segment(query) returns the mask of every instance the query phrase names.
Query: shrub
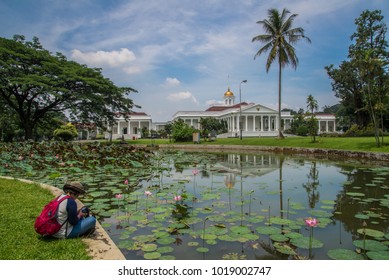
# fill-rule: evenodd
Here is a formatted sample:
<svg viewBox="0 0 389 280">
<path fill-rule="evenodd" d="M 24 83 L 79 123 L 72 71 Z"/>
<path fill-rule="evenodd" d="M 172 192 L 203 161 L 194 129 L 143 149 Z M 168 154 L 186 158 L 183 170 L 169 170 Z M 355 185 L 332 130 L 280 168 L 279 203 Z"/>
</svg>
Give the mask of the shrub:
<svg viewBox="0 0 389 280">
<path fill-rule="evenodd" d="M 78 134 L 77 130 L 73 124 L 69 123 L 65 125 L 61 125 L 60 128 L 56 129 L 54 132 L 54 136 L 57 140 L 70 141 L 74 139 L 74 138 L 78 136 Z"/>
</svg>

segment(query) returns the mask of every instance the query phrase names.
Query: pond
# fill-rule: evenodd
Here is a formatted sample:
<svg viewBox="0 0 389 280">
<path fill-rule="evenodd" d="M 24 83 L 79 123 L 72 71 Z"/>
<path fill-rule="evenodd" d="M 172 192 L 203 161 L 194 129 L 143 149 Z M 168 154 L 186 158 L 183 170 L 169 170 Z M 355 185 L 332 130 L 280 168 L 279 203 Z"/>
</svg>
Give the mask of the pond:
<svg viewBox="0 0 389 280">
<path fill-rule="evenodd" d="M 84 168 L 77 160 L 66 162 L 66 166 L 60 162 L 57 167 L 36 169 L 31 163 L 22 166 L 15 163 L 13 169 L 1 167 L 0 174 L 31 179 L 60 186 L 69 178 L 80 180 L 88 187 L 88 194 L 81 200 L 90 207 L 110 236 L 128 259 L 177 259 L 181 260 L 256 259 L 389 259 L 389 167 L 351 161 L 339 162 L 294 156 L 265 153 L 252 153 L 248 154 L 168 151 L 160 150 L 149 156 L 150 166 L 131 159 L 129 166 L 118 167 L 114 163 Z"/>
</svg>

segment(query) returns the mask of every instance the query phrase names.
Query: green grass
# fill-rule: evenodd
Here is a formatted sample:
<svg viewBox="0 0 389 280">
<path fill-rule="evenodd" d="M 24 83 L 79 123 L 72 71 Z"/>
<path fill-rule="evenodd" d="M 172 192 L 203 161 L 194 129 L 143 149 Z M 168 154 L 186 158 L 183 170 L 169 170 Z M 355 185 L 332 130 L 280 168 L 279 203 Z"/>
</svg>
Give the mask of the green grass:
<svg viewBox="0 0 389 280">
<path fill-rule="evenodd" d="M 201 141 L 201 144 L 214 145 L 247 145 L 258 146 L 281 147 L 292 147 L 328 149 L 348 150 L 352 151 L 371 152 L 380 152 L 389 153 L 389 137 L 385 137 L 384 142 L 386 143 L 381 147 L 376 147 L 375 141 L 374 137 L 316 137 L 317 142 L 313 143 L 310 137 L 287 137 L 283 139 L 279 139 L 272 137 L 264 137 L 262 138 L 244 138 L 241 140 L 238 138 L 232 138 L 218 139 L 213 142 L 207 142 Z M 129 140 L 129 144 L 149 144 L 153 143 L 157 145 L 160 144 L 169 144 L 169 140 L 163 139 L 157 139 L 153 141 L 149 139 L 140 139 L 138 140 Z M 179 144 L 192 144 L 192 142 L 187 142 L 185 143 L 176 143 Z M 172 141 L 170 144 L 174 144 Z"/>
<path fill-rule="evenodd" d="M 42 238 L 34 231 L 34 221 L 41 211 L 44 205 L 55 197 L 47 190 L 42 188 L 36 184 L 30 184 L 14 180 L 0 178 L 0 234 L 1 238 L 0 255 L 0 260 L 80 260 L 91 259 L 87 253 L 87 246 L 79 239 L 66 239 Z"/>
</svg>

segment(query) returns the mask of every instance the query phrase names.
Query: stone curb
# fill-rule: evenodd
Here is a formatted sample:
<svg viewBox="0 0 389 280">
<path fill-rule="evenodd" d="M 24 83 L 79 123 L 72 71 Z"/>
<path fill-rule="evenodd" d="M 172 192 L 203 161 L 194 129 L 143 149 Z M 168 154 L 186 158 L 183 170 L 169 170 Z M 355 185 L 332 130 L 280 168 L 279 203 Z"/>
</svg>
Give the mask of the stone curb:
<svg viewBox="0 0 389 280">
<path fill-rule="evenodd" d="M 92 258 L 94 260 L 126 260 L 125 256 L 115 244 L 106 232 L 98 221 L 96 223 L 96 228 L 95 232 L 91 235 L 87 237 L 83 237 L 82 241 L 87 244 L 88 248 L 88 253 Z M 43 188 L 50 190 L 53 195 L 57 196 L 63 193 L 61 190 L 53 186 L 33 181 L 11 177 L 0 176 L 0 178 L 12 180 L 16 180 L 27 183 L 40 185 Z M 82 207 L 83 205 L 81 201 L 77 200 L 78 207 Z"/>
</svg>

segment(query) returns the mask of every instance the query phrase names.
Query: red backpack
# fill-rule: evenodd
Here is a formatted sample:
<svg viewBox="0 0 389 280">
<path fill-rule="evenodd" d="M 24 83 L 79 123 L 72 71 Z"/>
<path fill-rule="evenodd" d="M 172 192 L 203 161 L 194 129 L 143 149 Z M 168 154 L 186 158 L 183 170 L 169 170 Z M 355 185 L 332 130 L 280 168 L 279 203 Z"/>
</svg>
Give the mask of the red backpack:
<svg viewBox="0 0 389 280">
<path fill-rule="evenodd" d="M 66 221 L 62 224 L 58 223 L 57 219 L 58 215 L 58 208 L 60 203 L 66 199 L 68 199 L 72 197 L 65 195 L 67 196 L 65 196 L 58 200 L 59 197 L 57 197 L 46 205 L 43 209 L 40 215 L 36 218 L 34 226 L 36 232 L 41 235 L 46 236 L 52 235 L 58 232 L 62 226 Z"/>
</svg>

